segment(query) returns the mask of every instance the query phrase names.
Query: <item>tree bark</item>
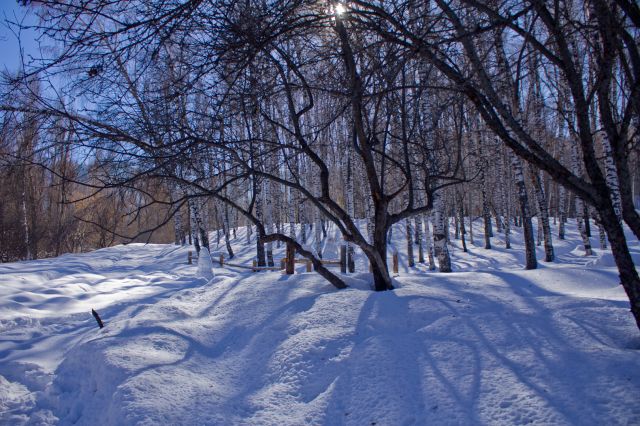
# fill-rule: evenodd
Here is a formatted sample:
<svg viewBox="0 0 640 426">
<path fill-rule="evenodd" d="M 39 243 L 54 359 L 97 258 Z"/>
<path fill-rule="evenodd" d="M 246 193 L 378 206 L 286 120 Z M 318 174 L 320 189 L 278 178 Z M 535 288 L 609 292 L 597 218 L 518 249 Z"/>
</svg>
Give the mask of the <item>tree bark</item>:
<svg viewBox="0 0 640 426">
<path fill-rule="evenodd" d="M 524 235 L 525 251 L 526 262 L 525 263 L 525 269 L 537 269 L 537 263 L 532 223 L 528 205 L 528 197 L 525 184 L 522 164 L 519 158 L 512 154 L 512 165 L 515 173 L 516 185 L 518 192 L 518 198 L 522 219 L 522 223 Z"/>
</svg>

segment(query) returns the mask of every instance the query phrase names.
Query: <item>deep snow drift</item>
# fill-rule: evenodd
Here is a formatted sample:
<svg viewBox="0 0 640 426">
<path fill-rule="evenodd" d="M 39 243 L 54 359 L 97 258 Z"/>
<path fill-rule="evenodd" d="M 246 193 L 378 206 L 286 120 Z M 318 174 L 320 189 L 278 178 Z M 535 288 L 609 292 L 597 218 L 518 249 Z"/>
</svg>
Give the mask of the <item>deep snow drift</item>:
<svg viewBox="0 0 640 426">
<path fill-rule="evenodd" d="M 301 264 L 293 277 L 276 272 L 255 273 L 214 264 L 215 277 L 210 280 L 197 276 L 198 264 L 186 265 L 188 247 L 134 244 L 52 259 L 0 265 L 0 424 L 100 424 L 325 425 L 518 424 L 634 424 L 640 417 L 640 335 L 633 322 L 609 252 L 596 250 L 597 256 L 583 257 L 574 225 L 570 226 L 566 241 L 554 241 L 558 261 L 524 272 L 519 234 L 514 235 L 513 250 L 505 250 L 500 237 L 495 238 L 493 251 L 470 245 L 470 253 L 463 253 L 457 240 L 452 245 L 453 274 L 429 272 L 424 265 L 407 268 L 401 229 L 394 230 L 394 244 L 401 253 L 401 269 L 393 292 L 375 293 L 368 290 L 368 273 L 348 275 L 349 289 L 337 291 L 315 273 L 305 273 Z M 237 263 L 249 264 L 254 252 L 243 229 L 233 242 Z M 336 257 L 336 233 L 327 241 L 325 258 Z M 89 311 L 97 309 L 107 326 L 100 331 Z M 636 239 L 629 239 L 637 265 L 640 259 L 640 248 Z M 215 260 L 225 245 L 214 247 L 211 252 Z M 367 271 L 361 255 L 356 268 Z"/>
</svg>

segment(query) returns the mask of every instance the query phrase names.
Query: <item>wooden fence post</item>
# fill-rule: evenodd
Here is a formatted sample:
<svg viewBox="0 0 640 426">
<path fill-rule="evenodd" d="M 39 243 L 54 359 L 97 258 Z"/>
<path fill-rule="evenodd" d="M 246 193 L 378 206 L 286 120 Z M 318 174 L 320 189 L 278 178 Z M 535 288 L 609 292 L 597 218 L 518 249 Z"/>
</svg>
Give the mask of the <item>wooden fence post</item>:
<svg viewBox="0 0 640 426">
<path fill-rule="evenodd" d="M 395 274 L 399 274 L 399 267 L 398 256 L 398 252 L 396 251 L 394 251 L 393 256 L 393 273 Z"/>
<path fill-rule="evenodd" d="M 307 260 L 306 265 L 306 272 L 312 272 L 312 262 L 309 260 Z"/>
<path fill-rule="evenodd" d="M 341 273 L 346 273 L 347 267 L 347 260 L 346 245 L 341 245 L 340 248 L 340 263 Z"/>
<path fill-rule="evenodd" d="M 285 270 L 286 259 L 284 258 L 282 258 L 280 262 L 280 268 L 281 270 Z"/>
<path fill-rule="evenodd" d="M 286 274 L 294 274 L 295 268 L 295 249 L 293 245 L 291 244 L 287 244 L 286 249 Z"/>
<path fill-rule="evenodd" d="M 256 266 L 257 268 L 257 262 L 254 258 L 252 261 L 252 271 L 255 272 L 257 271 Z"/>
<path fill-rule="evenodd" d="M 188 251 L 188 258 L 187 260 L 189 265 L 191 265 L 193 263 L 192 256 L 193 256 L 191 251 Z"/>
<path fill-rule="evenodd" d="M 221 266 L 225 265 L 224 264 L 224 256 L 221 254 L 219 258 L 220 267 Z"/>
</svg>

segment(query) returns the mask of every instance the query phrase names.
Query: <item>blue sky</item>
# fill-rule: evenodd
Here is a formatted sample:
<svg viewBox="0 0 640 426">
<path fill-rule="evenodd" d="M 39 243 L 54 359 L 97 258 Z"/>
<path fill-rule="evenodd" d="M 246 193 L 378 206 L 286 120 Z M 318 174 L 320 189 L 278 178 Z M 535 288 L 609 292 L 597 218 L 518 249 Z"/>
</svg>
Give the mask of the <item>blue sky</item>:
<svg viewBox="0 0 640 426">
<path fill-rule="evenodd" d="M 0 0 L 0 69 L 3 70 L 17 71 L 20 63 L 19 44 L 15 34 L 7 27 L 6 20 L 12 21 L 21 20 L 25 15 L 26 8 L 19 6 L 15 0 Z M 22 43 L 22 47 L 25 53 L 34 55 L 37 50 L 37 43 L 34 39 L 35 35 L 32 31 L 21 33 Z"/>
</svg>

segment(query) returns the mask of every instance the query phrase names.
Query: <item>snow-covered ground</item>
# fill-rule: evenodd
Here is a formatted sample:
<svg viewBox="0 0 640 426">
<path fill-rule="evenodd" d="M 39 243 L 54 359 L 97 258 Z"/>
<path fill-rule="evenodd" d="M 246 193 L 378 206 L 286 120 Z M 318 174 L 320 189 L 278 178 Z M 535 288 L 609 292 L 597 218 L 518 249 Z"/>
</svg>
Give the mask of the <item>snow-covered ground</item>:
<svg viewBox="0 0 640 426">
<path fill-rule="evenodd" d="M 400 227 L 393 232 L 394 245 L 400 252 L 401 267 L 394 292 L 375 293 L 369 290 L 367 268 L 361 255 L 357 263 L 358 273 L 346 277 L 351 288 L 339 291 L 300 264 L 293 277 L 276 272 L 257 273 L 214 265 L 215 278 L 209 281 L 197 275 L 198 265 L 186 265 L 188 247 L 133 244 L 51 259 L 0 265 L 0 424 L 86 424 L 311 425 L 572 424 L 588 425 L 638 424 L 640 417 L 640 335 L 633 321 L 609 251 L 597 250 L 593 257 L 583 257 L 574 223 L 570 223 L 566 241 L 554 241 L 558 261 L 524 272 L 520 233 L 513 236 L 513 250 L 505 250 L 501 235 L 493 239 L 494 250 L 483 250 L 475 222 L 476 243 L 464 254 L 457 240 L 452 245 L 453 274 L 432 273 L 423 265 L 408 269 Z M 249 264 L 254 252 L 241 228 L 233 244 L 238 263 Z M 327 257 L 336 257 L 338 236 L 333 233 L 327 244 Z M 640 247 L 636 239 L 629 238 L 636 264 L 640 264 Z M 99 330 L 90 309 L 97 310 L 107 326 Z M 225 249 L 214 240 L 213 258 Z"/>
</svg>

